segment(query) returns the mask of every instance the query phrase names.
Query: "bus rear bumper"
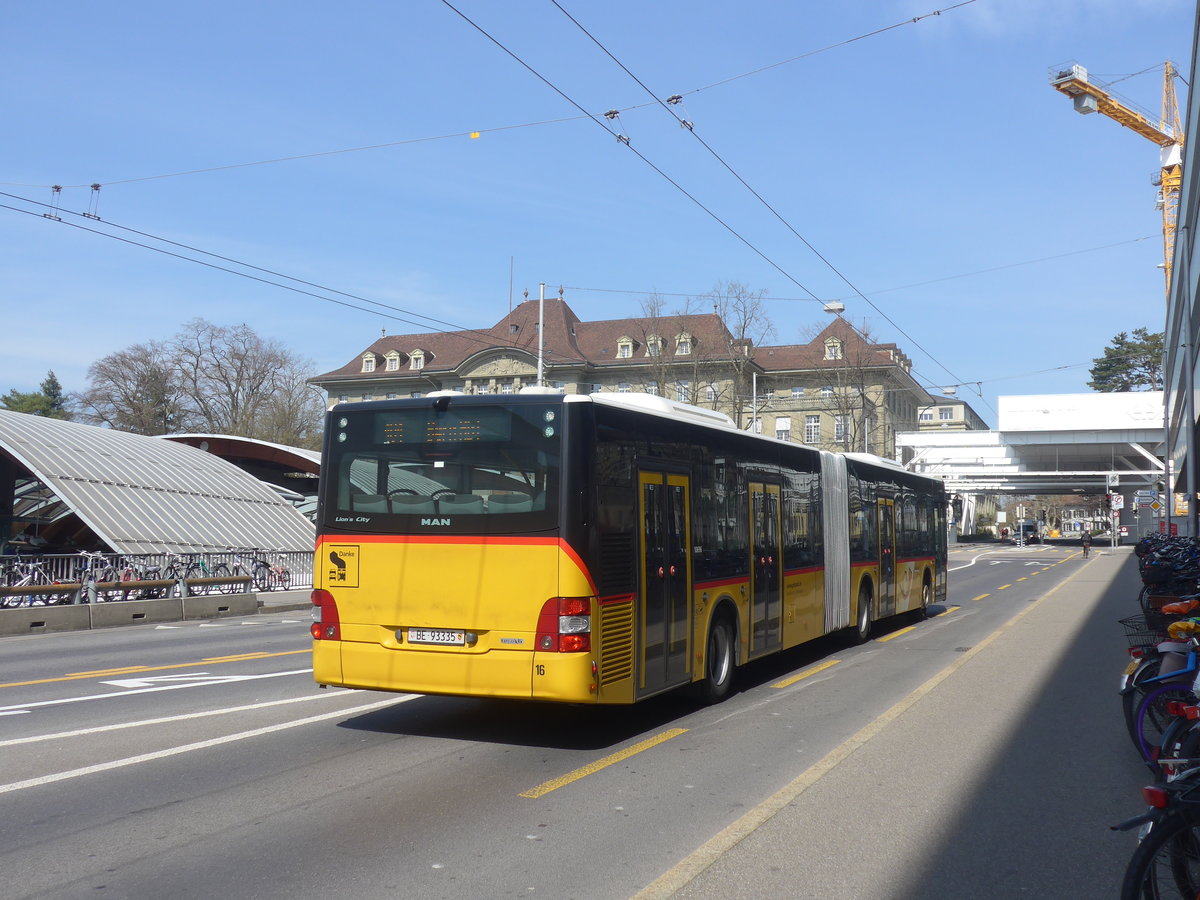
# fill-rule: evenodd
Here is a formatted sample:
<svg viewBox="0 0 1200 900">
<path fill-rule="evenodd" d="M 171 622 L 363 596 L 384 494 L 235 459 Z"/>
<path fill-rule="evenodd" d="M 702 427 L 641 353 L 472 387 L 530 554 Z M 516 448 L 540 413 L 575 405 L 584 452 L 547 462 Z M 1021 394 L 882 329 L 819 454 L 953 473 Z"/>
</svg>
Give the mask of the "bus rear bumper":
<svg viewBox="0 0 1200 900">
<path fill-rule="evenodd" d="M 375 644 L 344 641 L 314 644 L 314 678 L 319 683 L 351 688 L 411 693 L 518 699 L 532 699 L 592 704 L 597 700 L 591 655 L 587 653 L 551 654 L 523 650 L 458 653 L 441 649 L 434 650 L 392 649 Z"/>
</svg>

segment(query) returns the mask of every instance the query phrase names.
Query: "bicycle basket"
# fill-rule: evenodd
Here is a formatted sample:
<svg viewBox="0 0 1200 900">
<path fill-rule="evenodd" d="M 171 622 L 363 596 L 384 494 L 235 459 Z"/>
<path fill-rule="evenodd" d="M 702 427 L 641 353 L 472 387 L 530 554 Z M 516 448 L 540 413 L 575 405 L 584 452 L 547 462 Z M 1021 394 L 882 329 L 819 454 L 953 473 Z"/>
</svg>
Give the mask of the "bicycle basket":
<svg viewBox="0 0 1200 900">
<path fill-rule="evenodd" d="M 1134 615 L 1118 621 L 1124 627 L 1129 646 L 1134 647 L 1155 645 L 1167 639 L 1167 624 L 1174 619 L 1159 614 Z"/>
</svg>

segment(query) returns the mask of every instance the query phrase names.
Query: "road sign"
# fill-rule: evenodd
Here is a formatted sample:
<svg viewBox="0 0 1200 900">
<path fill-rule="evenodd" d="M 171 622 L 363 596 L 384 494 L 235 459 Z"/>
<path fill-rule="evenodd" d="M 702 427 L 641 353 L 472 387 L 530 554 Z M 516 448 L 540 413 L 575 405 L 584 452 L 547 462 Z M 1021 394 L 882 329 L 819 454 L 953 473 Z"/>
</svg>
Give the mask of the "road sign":
<svg viewBox="0 0 1200 900">
<path fill-rule="evenodd" d="M 1124 496 L 1120 494 L 1111 494 L 1111 509 L 1115 511 L 1124 509 Z"/>
</svg>

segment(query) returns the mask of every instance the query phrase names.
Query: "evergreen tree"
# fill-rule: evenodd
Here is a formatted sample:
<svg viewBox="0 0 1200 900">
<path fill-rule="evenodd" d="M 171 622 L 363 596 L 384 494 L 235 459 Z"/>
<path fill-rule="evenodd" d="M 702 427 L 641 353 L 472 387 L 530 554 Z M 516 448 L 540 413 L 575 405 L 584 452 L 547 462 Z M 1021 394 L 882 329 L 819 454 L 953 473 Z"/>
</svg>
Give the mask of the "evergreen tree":
<svg viewBox="0 0 1200 900">
<path fill-rule="evenodd" d="M 49 371 L 46 378 L 42 382 L 37 392 L 23 392 L 12 389 L 0 397 L 0 405 L 6 410 L 59 419 L 69 419 L 70 416 L 65 407 L 65 400 L 61 385 L 52 371 Z"/>
<path fill-rule="evenodd" d="M 1123 331 L 1116 335 L 1109 346 L 1105 348 L 1103 357 L 1094 359 L 1089 385 L 1094 391 L 1107 392 L 1146 390 L 1161 390 L 1163 386 L 1162 362 L 1164 349 L 1164 336 L 1163 332 L 1151 333 L 1143 327 L 1134 330 L 1131 335 Z"/>
</svg>

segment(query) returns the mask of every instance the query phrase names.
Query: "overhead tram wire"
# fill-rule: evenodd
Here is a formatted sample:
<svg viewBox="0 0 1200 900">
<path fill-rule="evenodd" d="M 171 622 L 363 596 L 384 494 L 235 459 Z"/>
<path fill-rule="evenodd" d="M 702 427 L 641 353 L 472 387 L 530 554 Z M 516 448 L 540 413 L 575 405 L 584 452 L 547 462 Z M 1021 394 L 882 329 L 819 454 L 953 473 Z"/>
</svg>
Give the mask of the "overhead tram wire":
<svg viewBox="0 0 1200 900">
<path fill-rule="evenodd" d="M 950 370 L 918 341 L 910 335 L 860 290 L 786 219 L 697 133 L 691 123 L 686 123 L 662 100 L 618 59 L 596 38 L 555 0 L 550 1 L 617 65 L 691 135 L 770 212 L 828 268 L 842 280 L 857 296 L 863 300 L 936 365 L 958 382 L 963 382 L 962 378 Z M 976 0 L 965 0 L 958 6 L 964 6 Z M 441 0 L 448 5 L 447 0 Z"/>
<path fill-rule="evenodd" d="M 442 3 L 532 74 L 629 150 L 647 165 L 769 265 L 815 300 L 816 295 L 719 216 L 647 158 L 624 137 L 611 130 L 599 117 L 591 114 L 578 103 L 501 42 L 446 0 L 441 0 Z"/>
<path fill-rule="evenodd" d="M 0 208 L 59 224 L 159 253 L 174 258 L 348 308 L 396 321 L 435 333 L 456 333 L 485 348 L 497 346 L 495 337 L 477 329 L 466 328 L 404 309 L 277 272 L 104 220 L 97 220 L 92 216 L 67 210 L 1 191 L 0 195 L 52 210 L 52 215 L 0 203 Z M 167 244 L 228 262 L 254 271 L 258 271 L 324 291 L 353 299 L 380 308 L 371 309 L 311 291 L 257 276 L 111 233 L 91 226 L 65 220 L 62 213 L 83 218 Z M 545 354 L 552 359 L 569 360 L 551 349 L 545 349 Z M 431 328 L 426 322 L 438 322 L 449 328 Z M 416 321 L 403 316 L 414 316 L 427 321 Z M 389 310 L 405 315 L 395 315 L 380 310 Z"/>
<path fill-rule="evenodd" d="M 982 269 L 893 287 L 874 290 L 870 293 L 875 295 L 909 289 L 947 281 L 976 276 L 1018 267 L 1056 260 L 1161 238 L 1161 235 L 1151 235 L 1089 248 L 1085 248 L 1013 263 L 1008 263 Z M 711 290 L 691 293 L 620 289 L 563 285 L 564 289 L 586 293 L 615 293 L 635 295 L 655 294 L 667 297 L 685 297 L 703 299 L 712 295 Z M 775 302 L 814 302 L 810 297 L 764 297 L 758 299 Z M 849 296 L 815 300 L 816 302 L 843 301 Z"/>
<path fill-rule="evenodd" d="M 59 185 L 60 188 L 91 188 L 96 184 L 117 185 L 186 176 L 352 153 L 444 140 L 578 121 L 592 116 L 586 113 L 581 116 L 575 116 L 483 128 L 476 128 L 439 135 L 412 138 L 375 144 L 290 155 L 253 161 L 212 166 L 152 175 L 105 181 L 95 181 L 87 183 Z M 694 94 L 746 78 L 871 37 L 968 5 L 977 0 L 964 0 L 964 2 L 905 20 L 819 48 L 699 87 L 683 91 L 684 95 Z M 51 188 L 50 184 L 0 182 L 4 187 Z M 622 108 L 618 112 L 627 112 L 652 107 L 655 103 L 643 103 Z"/>
</svg>

